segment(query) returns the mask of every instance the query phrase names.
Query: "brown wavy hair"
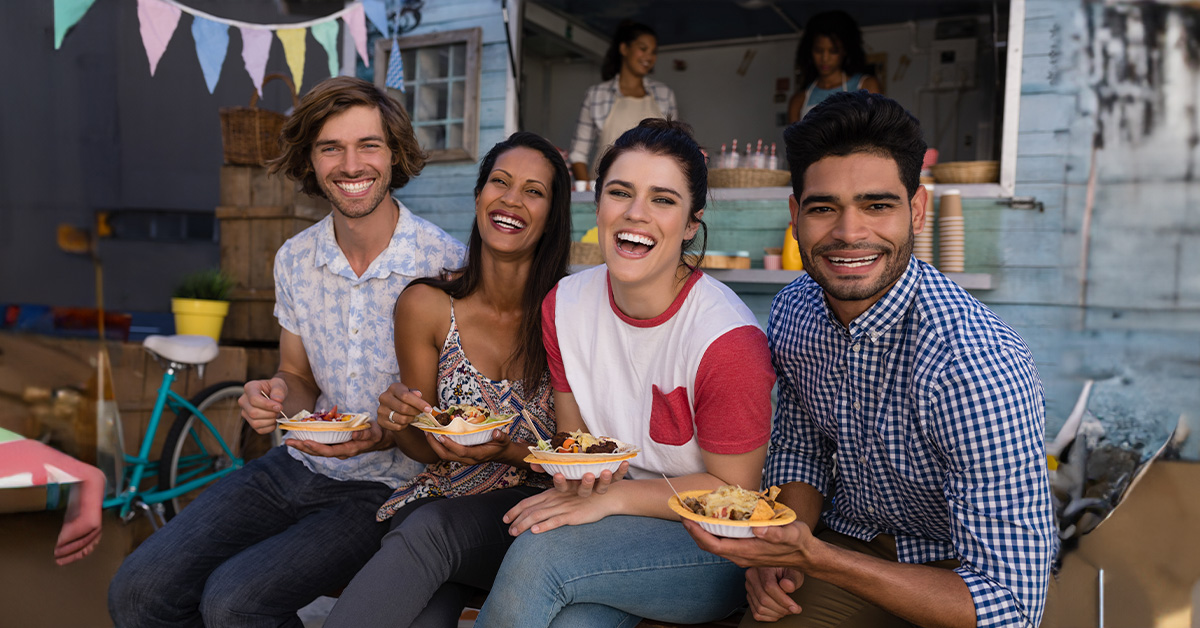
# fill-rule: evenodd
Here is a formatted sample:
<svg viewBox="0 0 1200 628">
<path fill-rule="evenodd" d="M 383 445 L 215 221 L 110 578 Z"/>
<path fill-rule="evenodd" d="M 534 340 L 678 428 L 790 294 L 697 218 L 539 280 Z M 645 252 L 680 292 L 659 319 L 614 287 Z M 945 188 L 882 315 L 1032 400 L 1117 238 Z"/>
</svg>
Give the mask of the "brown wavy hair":
<svg viewBox="0 0 1200 628">
<path fill-rule="evenodd" d="M 388 148 L 392 151 L 391 190 L 402 188 L 423 169 L 427 156 L 416 140 L 409 115 L 401 104 L 387 95 L 384 90 L 369 82 L 355 77 L 338 76 L 323 80 L 302 98 L 298 107 L 284 124 L 279 140 L 282 151 L 281 155 L 269 163 L 272 174 L 282 173 L 302 184 L 303 191 L 310 196 L 326 198 L 318 183 L 312 163 L 311 150 L 326 120 L 355 106 L 367 106 L 380 111 Z"/>
</svg>

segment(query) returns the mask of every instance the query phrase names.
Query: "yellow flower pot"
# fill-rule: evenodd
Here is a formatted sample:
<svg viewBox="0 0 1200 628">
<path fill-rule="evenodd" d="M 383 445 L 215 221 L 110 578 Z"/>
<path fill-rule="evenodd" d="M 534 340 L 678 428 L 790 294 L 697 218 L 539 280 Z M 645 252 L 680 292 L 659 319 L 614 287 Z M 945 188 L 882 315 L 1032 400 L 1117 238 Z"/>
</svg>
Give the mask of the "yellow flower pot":
<svg viewBox="0 0 1200 628">
<path fill-rule="evenodd" d="M 209 300 L 177 298 L 172 298 L 172 311 L 175 317 L 177 334 L 200 335 L 209 336 L 218 342 L 224 319 L 229 310 L 229 302 Z"/>
</svg>

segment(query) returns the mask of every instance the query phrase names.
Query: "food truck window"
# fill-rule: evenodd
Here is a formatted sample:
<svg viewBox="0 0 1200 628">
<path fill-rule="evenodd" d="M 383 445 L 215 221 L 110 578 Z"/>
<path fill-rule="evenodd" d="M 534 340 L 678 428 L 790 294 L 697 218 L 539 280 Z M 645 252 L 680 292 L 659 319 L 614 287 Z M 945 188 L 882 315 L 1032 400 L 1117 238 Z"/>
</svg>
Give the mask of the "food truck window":
<svg viewBox="0 0 1200 628">
<path fill-rule="evenodd" d="M 805 86 L 797 85 L 794 56 L 805 25 L 814 14 L 838 8 L 851 14 L 862 30 L 867 58 L 885 94 L 897 100 L 921 119 L 929 145 L 938 149 L 941 162 L 998 162 L 985 185 L 968 190 L 977 195 L 1011 196 L 1014 184 L 1025 0 L 965 0 L 958 2 L 875 0 L 762 0 L 710 3 L 681 0 L 528 0 L 523 31 L 521 114 L 523 128 L 545 135 L 565 150 L 572 139 L 585 89 L 600 81 L 600 58 L 620 19 L 628 18 L 654 26 L 658 33 L 658 56 L 652 76 L 675 92 L 680 118 L 694 126 L 698 142 L 713 155 L 736 139 L 740 150 L 781 142 L 790 97 Z"/>
<path fill-rule="evenodd" d="M 403 104 L 411 117 L 418 142 L 429 155 L 429 161 L 476 160 L 477 150 L 480 69 L 481 28 L 473 28 L 398 38 L 398 43 L 403 69 L 403 91 L 388 84 L 387 75 L 391 53 L 391 39 L 381 39 L 376 42 L 374 82 Z"/>
</svg>

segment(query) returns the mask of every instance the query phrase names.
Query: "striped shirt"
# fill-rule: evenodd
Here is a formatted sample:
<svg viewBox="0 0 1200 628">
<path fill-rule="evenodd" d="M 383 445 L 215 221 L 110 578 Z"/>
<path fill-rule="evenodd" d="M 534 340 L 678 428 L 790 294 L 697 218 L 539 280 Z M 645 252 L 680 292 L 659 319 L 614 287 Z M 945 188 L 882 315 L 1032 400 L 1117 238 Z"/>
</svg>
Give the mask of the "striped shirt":
<svg viewBox="0 0 1200 628">
<path fill-rule="evenodd" d="M 847 327 L 840 324 L 827 305 L 821 288 L 806 274 L 785 288 L 773 301 L 767 333 L 778 378 L 778 404 L 766 472 L 766 486 L 802 481 L 835 498 L 821 519 L 833 530 L 868 541 L 881 533 L 895 535 L 899 561 L 912 564 L 956 558 L 974 602 L 978 626 L 1038 626 L 1042 615 L 1050 570 L 1058 543 L 1045 462 L 1043 389 L 1032 357 L 1021 338 L 995 314 L 931 266 L 912 257 L 906 273 L 888 293 Z"/>
<path fill-rule="evenodd" d="M 586 91 L 568 158 L 568 163 L 581 163 L 590 164 L 589 157 L 596 139 L 611 111 L 614 103 L 620 95 L 619 75 L 610 80 L 593 85 Z M 677 117 L 677 110 L 675 97 L 671 89 L 664 84 L 647 77 L 642 81 L 646 93 L 654 98 L 664 118 L 673 119 Z"/>
</svg>

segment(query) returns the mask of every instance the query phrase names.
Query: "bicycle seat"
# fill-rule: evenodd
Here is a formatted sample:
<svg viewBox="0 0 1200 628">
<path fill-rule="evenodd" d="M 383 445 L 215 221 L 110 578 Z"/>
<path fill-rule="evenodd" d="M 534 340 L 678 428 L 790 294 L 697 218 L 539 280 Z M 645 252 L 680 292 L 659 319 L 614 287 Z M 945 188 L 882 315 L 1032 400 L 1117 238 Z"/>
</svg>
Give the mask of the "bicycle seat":
<svg viewBox="0 0 1200 628">
<path fill-rule="evenodd" d="M 174 335 L 170 336 L 152 335 L 145 338 L 143 345 L 149 351 L 169 361 L 182 364 L 199 365 L 205 364 L 216 358 L 219 352 L 218 345 L 211 337 L 198 335 Z"/>
</svg>

